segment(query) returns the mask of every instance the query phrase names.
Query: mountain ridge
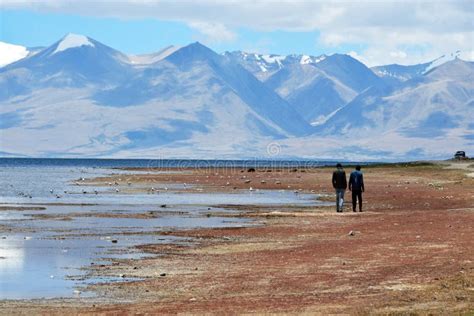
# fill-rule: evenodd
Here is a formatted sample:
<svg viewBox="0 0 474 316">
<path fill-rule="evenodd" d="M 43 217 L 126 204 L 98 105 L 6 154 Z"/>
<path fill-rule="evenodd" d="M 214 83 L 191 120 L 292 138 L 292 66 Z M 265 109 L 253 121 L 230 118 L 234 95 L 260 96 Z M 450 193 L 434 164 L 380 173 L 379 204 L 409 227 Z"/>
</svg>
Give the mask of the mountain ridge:
<svg viewBox="0 0 474 316">
<path fill-rule="evenodd" d="M 427 63 L 409 68 L 397 67 L 410 74 L 410 78 L 399 80 L 391 75 L 381 76 L 349 55 L 341 54 L 315 56 L 295 55 L 250 54 L 241 51 L 219 54 L 199 42 L 180 47 L 169 46 L 159 52 L 131 57 L 84 35 L 69 34 L 40 51 L 0 68 L 0 131 L 1 151 L 6 155 L 45 156 L 152 157 L 234 158 L 254 156 L 265 157 L 314 157 L 327 158 L 348 157 L 368 159 L 400 159 L 446 157 L 456 150 L 474 148 L 474 111 L 474 63 L 455 58 L 439 64 Z M 278 150 L 268 149 L 276 144 Z"/>
</svg>

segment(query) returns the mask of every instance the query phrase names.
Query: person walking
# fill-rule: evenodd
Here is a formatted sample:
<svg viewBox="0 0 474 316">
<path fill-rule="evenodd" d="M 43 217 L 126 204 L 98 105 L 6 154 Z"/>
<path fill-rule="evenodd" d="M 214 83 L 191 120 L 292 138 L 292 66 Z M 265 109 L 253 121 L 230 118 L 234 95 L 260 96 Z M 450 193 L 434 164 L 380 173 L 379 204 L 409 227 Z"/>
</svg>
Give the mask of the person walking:
<svg viewBox="0 0 474 316">
<path fill-rule="evenodd" d="M 362 212 L 362 194 L 365 190 L 363 177 L 363 173 L 361 171 L 361 166 L 357 165 L 354 171 L 350 174 L 349 183 L 349 190 L 352 191 L 352 200 L 353 212 L 356 212 L 357 199 L 358 200 L 359 206 L 359 212 Z"/>
<path fill-rule="evenodd" d="M 337 163 L 336 167 L 337 169 L 333 172 L 332 181 L 333 186 L 336 192 L 336 211 L 339 212 L 343 212 L 344 199 L 344 195 L 345 191 L 347 188 L 347 183 L 346 174 L 341 164 Z"/>
</svg>

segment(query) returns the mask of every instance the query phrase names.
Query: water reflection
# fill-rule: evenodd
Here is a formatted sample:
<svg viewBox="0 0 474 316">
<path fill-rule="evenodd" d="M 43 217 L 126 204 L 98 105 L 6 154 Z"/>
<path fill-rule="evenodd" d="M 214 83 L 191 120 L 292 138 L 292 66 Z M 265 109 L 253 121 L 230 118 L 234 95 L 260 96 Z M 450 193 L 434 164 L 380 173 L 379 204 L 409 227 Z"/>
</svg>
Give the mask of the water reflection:
<svg viewBox="0 0 474 316">
<path fill-rule="evenodd" d="M 12 275 L 20 273 L 23 269 L 25 257 L 25 251 L 24 247 L 14 248 L 7 246 L 5 240 L 1 239 L 0 242 L 0 279 L 2 279 L 7 275 Z"/>
</svg>

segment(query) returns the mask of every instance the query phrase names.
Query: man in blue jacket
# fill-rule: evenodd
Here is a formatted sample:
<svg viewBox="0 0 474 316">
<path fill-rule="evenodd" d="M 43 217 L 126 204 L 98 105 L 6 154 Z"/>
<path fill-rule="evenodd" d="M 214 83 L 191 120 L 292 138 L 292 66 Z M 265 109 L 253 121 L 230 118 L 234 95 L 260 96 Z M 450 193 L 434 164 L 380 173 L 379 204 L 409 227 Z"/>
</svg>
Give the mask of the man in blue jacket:
<svg viewBox="0 0 474 316">
<path fill-rule="evenodd" d="M 352 191 L 352 198 L 353 212 L 356 212 L 357 198 L 359 202 L 359 212 L 362 212 L 362 194 L 365 190 L 364 186 L 363 175 L 361 171 L 361 166 L 357 164 L 355 172 L 354 170 L 350 175 L 349 182 L 349 190 Z"/>
<path fill-rule="evenodd" d="M 332 183 L 334 188 L 336 192 L 336 208 L 337 212 L 343 212 L 344 195 L 347 185 L 346 174 L 340 163 L 339 162 L 336 166 L 337 168 L 333 173 L 332 179 Z"/>
</svg>

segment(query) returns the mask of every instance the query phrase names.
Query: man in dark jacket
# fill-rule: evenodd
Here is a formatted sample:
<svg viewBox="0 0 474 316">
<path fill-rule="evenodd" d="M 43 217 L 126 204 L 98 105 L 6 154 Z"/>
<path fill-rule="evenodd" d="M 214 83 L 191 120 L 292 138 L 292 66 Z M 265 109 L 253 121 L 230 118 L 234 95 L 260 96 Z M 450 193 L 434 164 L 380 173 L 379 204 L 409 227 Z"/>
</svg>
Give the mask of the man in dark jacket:
<svg viewBox="0 0 474 316">
<path fill-rule="evenodd" d="M 347 187 L 347 183 L 346 176 L 345 172 L 340 163 L 336 164 L 337 169 L 333 172 L 332 181 L 333 186 L 336 191 L 336 208 L 337 212 L 342 212 L 343 210 L 344 198 L 344 194 Z"/>
<path fill-rule="evenodd" d="M 358 165 L 357 164 L 355 172 L 354 170 L 350 175 L 349 184 L 349 190 L 352 191 L 352 198 L 353 212 L 356 212 L 357 198 L 359 202 L 359 212 L 362 212 L 362 194 L 365 190 L 364 185 L 363 176 L 360 165 Z"/>
</svg>

